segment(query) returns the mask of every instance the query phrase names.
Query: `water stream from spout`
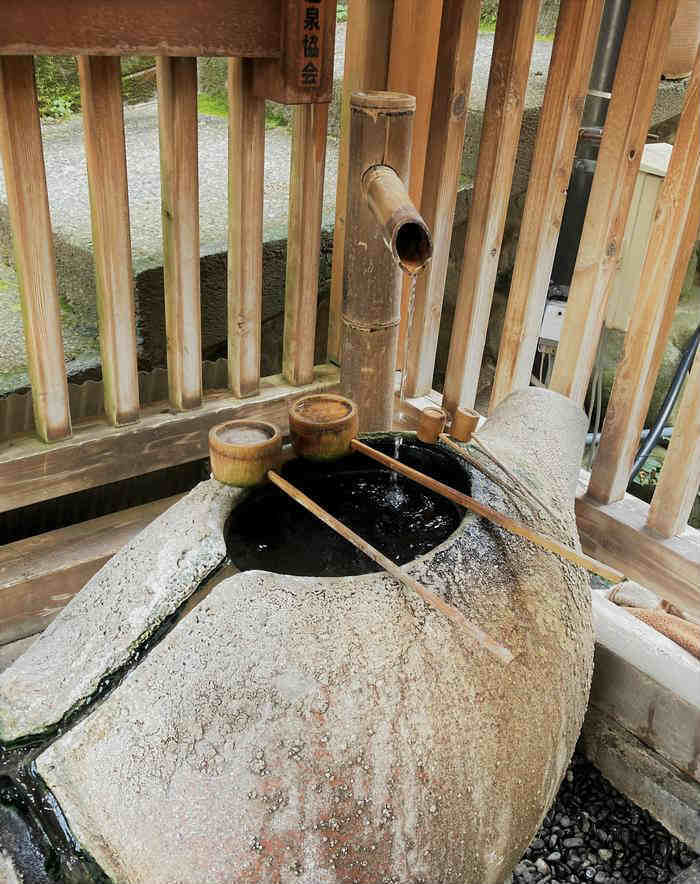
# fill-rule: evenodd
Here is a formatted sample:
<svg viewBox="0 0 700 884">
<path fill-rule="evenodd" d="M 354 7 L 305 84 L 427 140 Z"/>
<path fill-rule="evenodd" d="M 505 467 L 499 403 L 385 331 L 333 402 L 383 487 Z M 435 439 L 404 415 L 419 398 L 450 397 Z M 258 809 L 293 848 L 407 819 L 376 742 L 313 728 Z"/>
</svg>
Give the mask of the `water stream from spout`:
<svg viewBox="0 0 700 884">
<path fill-rule="evenodd" d="M 417 280 L 417 274 L 412 274 L 411 277 L 407 317 L 407 322 L 405 330 L 402 360 L 400 390 L 399 398 L 402 402 L 405 397 L 405 387 L 407 371 L 409 344 L 413 326 Z"/>
</svg>

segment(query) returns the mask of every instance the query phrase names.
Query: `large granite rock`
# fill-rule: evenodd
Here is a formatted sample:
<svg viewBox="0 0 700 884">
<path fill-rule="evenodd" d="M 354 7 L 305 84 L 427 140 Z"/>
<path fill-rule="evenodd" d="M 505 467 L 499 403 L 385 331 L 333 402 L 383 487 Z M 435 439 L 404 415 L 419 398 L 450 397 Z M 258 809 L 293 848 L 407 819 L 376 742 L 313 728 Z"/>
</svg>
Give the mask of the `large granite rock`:
<svg viewBox="0 0 700 884">
<path fill-rule="evenodd" d="M 590 684 L 593 644 L 587 578 L 580 569 L 470 516 L 446 542 L 405 568 L 514 653 L 509 666 L 385 574 L 338 578 L 291 577 L 259 571 L 241 573 L 215 587 L 102 703 L 39 756 L 36 767 L 60 803 L 76 839 L 116 882 L 303 882 L 307 884 L 430 882 L 500 884 L 520 858 L 554 797 L 580 730 Z M 544 514 L 528 513 L 528 521 L 576 544 L 573 499 L 586 419 L 570 400 L 538 389 L 510 396 L 486 423 L 482 437 L 536 488 L 561 518 L 553 525 Z M 503 491 L 474 476 L 475 494 L 508 512 L 514 509 Z"/>
<path fill-rule="evenodd" d="M 69 713 L 90 698 L 103 678 L 127 662 L 134 651 L 194 590 L 225 557 L 223 526 L 235 500 L 243 494 L 242 490 L 224 486 L 212 479 L 199 485 L 188 495 L 163 514 L 107 563 L 69 603 L 29 649 L 0 675 L 0 740 L 12 741 L 42 732 L 57 725 Z"/>
</svg>

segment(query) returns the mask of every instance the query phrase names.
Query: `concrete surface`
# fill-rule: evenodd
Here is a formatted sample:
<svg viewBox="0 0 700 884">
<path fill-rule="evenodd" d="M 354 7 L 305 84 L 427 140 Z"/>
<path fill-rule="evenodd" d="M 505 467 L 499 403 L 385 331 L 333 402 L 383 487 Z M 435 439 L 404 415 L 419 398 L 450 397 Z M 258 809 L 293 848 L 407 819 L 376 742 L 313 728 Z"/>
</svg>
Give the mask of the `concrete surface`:
<svg viewBox="0 0 700 884">
<path fill-rule="evenodd" d="M 348 578 L 302 578 L 251 570 L 224 581 L 190 612 L 102 703 L 39 756 L 37 769 L 54 793 L 77 839 L 116 882 L 167 884 L 177 881 L 269 881 L 332 884 L 342 881 L 426 881 L 500 883 L 522 855 L 552 801 L 573 750 L 584 713 L 592 665 L 592 634 L 587 576 L 579 569 L 469 516 L 447 541 L 405 568 L 497 641 L 506 641 L 516 659 L 506 667 L 458 625 L 431 609 L 385 573 Z M 483 426 L 482 437 L 519 472 L 523 470 L 557 513 L 557 526 L 543 515 L 533 521 L 574 542 L 573 495 L 586 419 L 570 400 L 536 389 L 511 396 Z M 502 509 L 512 509 L 504 491 L 475 475 L 476 494 Z M 506 762 L 513 739 L 518 741 L 518 764 Z"/>
<path fill-rule="evenodd" d="M 584 751 L 588 758 L 612 784 L 640 807 L 645 809 L 669 831 L 695 851 L 700 850 L 700 784 L 686 776 L 615 721 L 612 717 L 594 706 L 590 706 L 584 722 L 582 734 Z"/>
<path fill-rule="evenodd" d="M 108 562 L 69 603 L 22 656 L 0 674 L 0 740 L 8 741 L 43 732 L 59 723 L 64 716 L 85 702 L 96 691 L 101 679 L 124 664 L 135 650 L 197 587 L 200 583 L 222 560 L 225 554 L 223 526 L 233 504 L 244 492 L 210 480 L 201 484 L 152 523 Z"/>
</svg>

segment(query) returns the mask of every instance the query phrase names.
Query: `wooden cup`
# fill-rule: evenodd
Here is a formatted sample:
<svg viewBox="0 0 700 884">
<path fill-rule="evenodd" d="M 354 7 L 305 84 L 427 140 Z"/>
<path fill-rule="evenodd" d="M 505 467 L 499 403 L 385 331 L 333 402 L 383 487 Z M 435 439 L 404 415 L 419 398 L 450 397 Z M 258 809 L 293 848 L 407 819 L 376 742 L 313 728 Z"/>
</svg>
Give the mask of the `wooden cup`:
<svg viewBox="0 0 700 884">
<path fill-rule="evenodd" d="M 447 417 L 446 412 L 441 408 L 437 406 L 428 406 L 421 411 L 417 431 L 417 436 L 420 441 L 427 444 L 435 444 L 444 429 Z"/>
<path fill-rule="evenodd" d="M 478 413 L 470 409 L 465 409 L 459 408 L 455 411 L 450 430 L 450 435 L 455 439 L 462 442 L 468 442 L 477 428 L 480 417 Z"/>
<path fill-rule="evenodd" d="M 224 422 L 211 428 L 209 435 L 209 448 L 212 471 L 216 479 L 225 484 L 241 487 L 251 487 L 264 481 L 268 471 L 278 466 L 281 459 L 282 437 L 278 428 L 273 424 L 263 421 L 241 419 Z"/>
<path fill-rule="evenodd" d="M 289 415 L 290 434 L 293 447 L 298 456 L 315 461 L 328 461 L 337 459 L 347 454 L 350 449 L 350 442 L 358 434 L 358 412 L 354 401 L 336 394 L 322 393 L 305 396 L 296 401 L 290 406 Z"/>
</svg>

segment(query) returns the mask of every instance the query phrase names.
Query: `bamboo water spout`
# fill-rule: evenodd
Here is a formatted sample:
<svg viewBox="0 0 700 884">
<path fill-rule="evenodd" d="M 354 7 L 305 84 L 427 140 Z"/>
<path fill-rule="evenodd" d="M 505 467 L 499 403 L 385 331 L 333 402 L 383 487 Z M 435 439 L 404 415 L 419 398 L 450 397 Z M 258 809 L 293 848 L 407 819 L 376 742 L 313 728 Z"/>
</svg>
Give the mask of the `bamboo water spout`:
<svg viewBox="0 0 700 884">
<path fill-rule="evenodd" d="M 432 239 L 427 226 L 410 199 L 404 182 L 408 180 L 415 98 L 409 95 L 385 92 L 357 92 L 352 95 L 350 110 L 350 154 L 342 316 L 341 386 L 343 393 L 358 404 L 360 432 L 390 429 L 393 415 L 394 382 L 401 306 L 402 271 L 414 276 L 427 265 L 432 254 Z"/>
</svg>

